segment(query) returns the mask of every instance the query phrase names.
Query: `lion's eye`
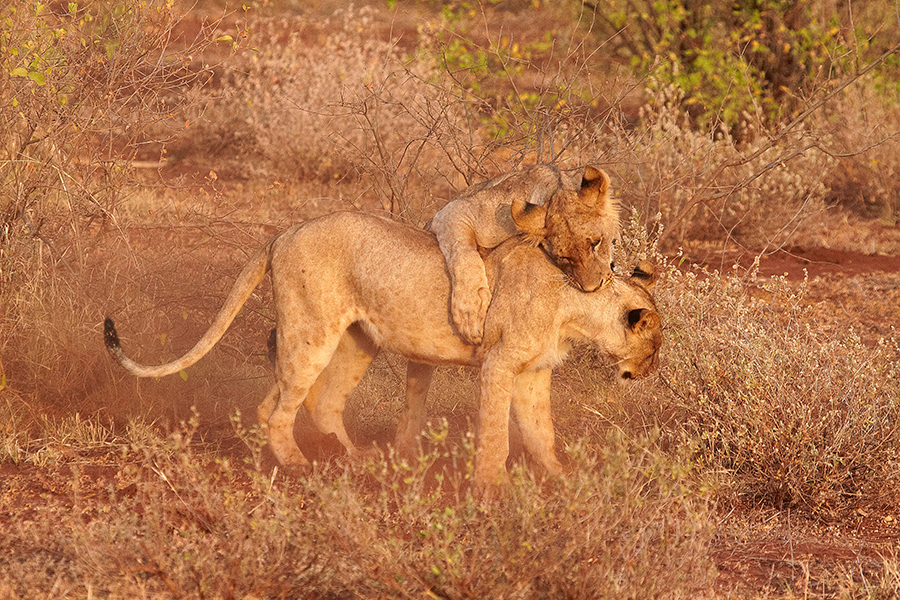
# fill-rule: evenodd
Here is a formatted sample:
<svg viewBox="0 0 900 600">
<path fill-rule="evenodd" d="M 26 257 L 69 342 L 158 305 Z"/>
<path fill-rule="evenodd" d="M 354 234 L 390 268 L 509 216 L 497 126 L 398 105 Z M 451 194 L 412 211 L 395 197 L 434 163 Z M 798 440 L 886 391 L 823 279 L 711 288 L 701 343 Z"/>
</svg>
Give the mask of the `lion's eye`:
<svg viewBox="0 0 900 600">
<path fill-rule="evenodd" d="M 603 239 L 601 238 L 596 240 L 591 243 L 591 247 L 592 251 L 598 251 L 603 241 Z"/>
</svg>

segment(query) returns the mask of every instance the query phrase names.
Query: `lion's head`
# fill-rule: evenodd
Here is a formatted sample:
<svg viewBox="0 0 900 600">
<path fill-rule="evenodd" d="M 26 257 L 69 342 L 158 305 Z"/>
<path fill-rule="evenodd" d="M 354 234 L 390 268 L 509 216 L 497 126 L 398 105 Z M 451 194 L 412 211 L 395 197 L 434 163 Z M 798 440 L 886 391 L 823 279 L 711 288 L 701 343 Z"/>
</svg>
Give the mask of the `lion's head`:
<svg viewBox="0 0 900 600">
<path fill-rule="evenodd" d="M 579 190 L 563 185 L 543 206 L 531 204 L 522 199 L 513 200 L 511 209 L 513 219 L 519 229 L 537 239 L 542 247 L 575 286 L 586 292 L 594 291 L 613 278 L 611 262 L 612 244 L 618 235 L 619 228 L 617 203 L 609 197 L 609 178 L 605 172 L 592 166 L 586 166 Z"/>
<path fill-rule="evenodd" d="M 620 378 L 626 380 L 642 378 L 656 370 L 658 362 L 658 352 L 662 342 L 661 321 L 659 314 L 655 311 L 650 309 L 637 309 L 626 312 L 625 318 L 627 330 L 628 350 L 626 356 L 620 358 L 617 364 Z"/>
<path fill-rule="evenodd" d="M 658 365 L 658 355 L 662 342 L 662 322 L 654 301 L 649 292 L 654 286 L 658 276 L 655 266 L 647 261 L 641 261 L 635 268 L 633 274 L 628 282 L 631 286 L 631 293 L 623 296 L 630 297 L 631 303 L 626 308 L 622 318 L 625 326 L 625 343 L 623 348 L 615 354 L 620 378 L 626 380 L 641 378 L 655 371 Z"/>
</svg>

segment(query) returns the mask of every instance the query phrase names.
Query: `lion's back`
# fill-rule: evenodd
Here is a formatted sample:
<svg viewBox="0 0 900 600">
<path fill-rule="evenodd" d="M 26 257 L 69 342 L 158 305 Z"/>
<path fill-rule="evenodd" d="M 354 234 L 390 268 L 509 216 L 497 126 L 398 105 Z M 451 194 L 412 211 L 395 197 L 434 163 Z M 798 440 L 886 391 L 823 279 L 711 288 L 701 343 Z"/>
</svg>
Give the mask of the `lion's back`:
<svg viewBox="0 0 900 600">
<path fill-rule="evenodd" d="M 536 165 L 520 171 L 514 171 L 484 182 L 468 187 L 435 214 L 427 228 L 439 235 L 443 232 L 454 228 L 459 224 L 465 224 L 467 230 L 474 234 L 477 245 L 483 248 L 494 248 L 507 239 L 517 234 L 518 230 L 512 218 L 511 206 L 514 199 L 523 199 L 532 204 L 543 205 L 560 188 L 578 188 L 570 175 L 551 165 Z"/>
</svg>

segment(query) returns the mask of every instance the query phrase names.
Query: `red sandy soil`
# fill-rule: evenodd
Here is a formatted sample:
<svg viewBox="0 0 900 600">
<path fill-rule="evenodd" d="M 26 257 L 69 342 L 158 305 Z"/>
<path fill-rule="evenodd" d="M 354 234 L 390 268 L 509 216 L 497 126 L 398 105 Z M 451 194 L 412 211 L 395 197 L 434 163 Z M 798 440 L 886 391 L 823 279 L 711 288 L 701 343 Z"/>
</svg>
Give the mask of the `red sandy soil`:
<svg viewBox="0 0 900 600">
<path fill-rule="evenodd" d="M 900 515 L 895 502 L 881 510 L 858 509 L 826 519 L 813 521 L 798 517 L 785 510 L 737 510 L 723 517 L 713 549 L 720 571 L 720 590 L 733 588 L 740 596 L 755 597 L 767 591 L 782 594 L 788 589 L 805 597 L 829 597 L 839 592 L 839 582 L 846 582 L 851 571 L 857 582 L 882 570 L 882 557 L 895 557 L 900 534 Z M 760 280 L 782 275 L 797 288 L 805 282 L 805 299 L 821 326 L 836 331 L 854 327 L 865 343 L 874 343 L 878 338 L 896 336 L 894 329 L 900 325 L 900 256 L 871 255 L 853 251 L 795 245 L 762 258 L 759 267 Z M 755 258 L 747 252 L 742 255 L 695 251 L 688 259 L 711 270 L 730 271 L 738 264 L 738 273 L 746 273 Z"/>
</svg>

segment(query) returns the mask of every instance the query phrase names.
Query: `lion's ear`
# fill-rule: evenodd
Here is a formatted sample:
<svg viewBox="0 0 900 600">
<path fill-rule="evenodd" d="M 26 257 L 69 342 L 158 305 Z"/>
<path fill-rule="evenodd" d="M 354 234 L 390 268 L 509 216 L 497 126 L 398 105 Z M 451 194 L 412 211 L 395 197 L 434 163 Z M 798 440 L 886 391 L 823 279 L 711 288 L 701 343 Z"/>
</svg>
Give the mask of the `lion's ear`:
<svg viewBox="0 0 900 600">
<path fill-rule="evenodd" d="M 546 206 L 538 205 L 529 203 L 521 199 L 514 199 L 511 206 L 511 214 L 516 227 L 522 232 L 539 237 L 543 237 L 545 229 L 545 222 L 547 210 Z"/>
<path fill-rule="evenodd" d="M 653 310 L 645 309 L 640 310 L 640 316 L 631 328 L 636 334 L 643 334 L 644 332 L 658 330 L 661 324 L 661 320 L 659 314 Z M 629 322 L 631 325 L 631 318 L 629 315 Z M 639 311 L 630 311 L 633 313 Z"/>
<path fill-rule="evenodd" d="M 649 291 L 654 287 L 659 276 L 658 270 L 654 264 L 649 261 L 641 260 L 635 267 L 631 276 L 634 281 Z"/>
<path fill-rule="evenodd" d="M 610 181 L 608 175 L 602 170 L 591 165 L 587 165 L 583 176 L 580 194 L 597 194 L 597 201 L 604 201 L 608 196 Z"/>
</svg>

